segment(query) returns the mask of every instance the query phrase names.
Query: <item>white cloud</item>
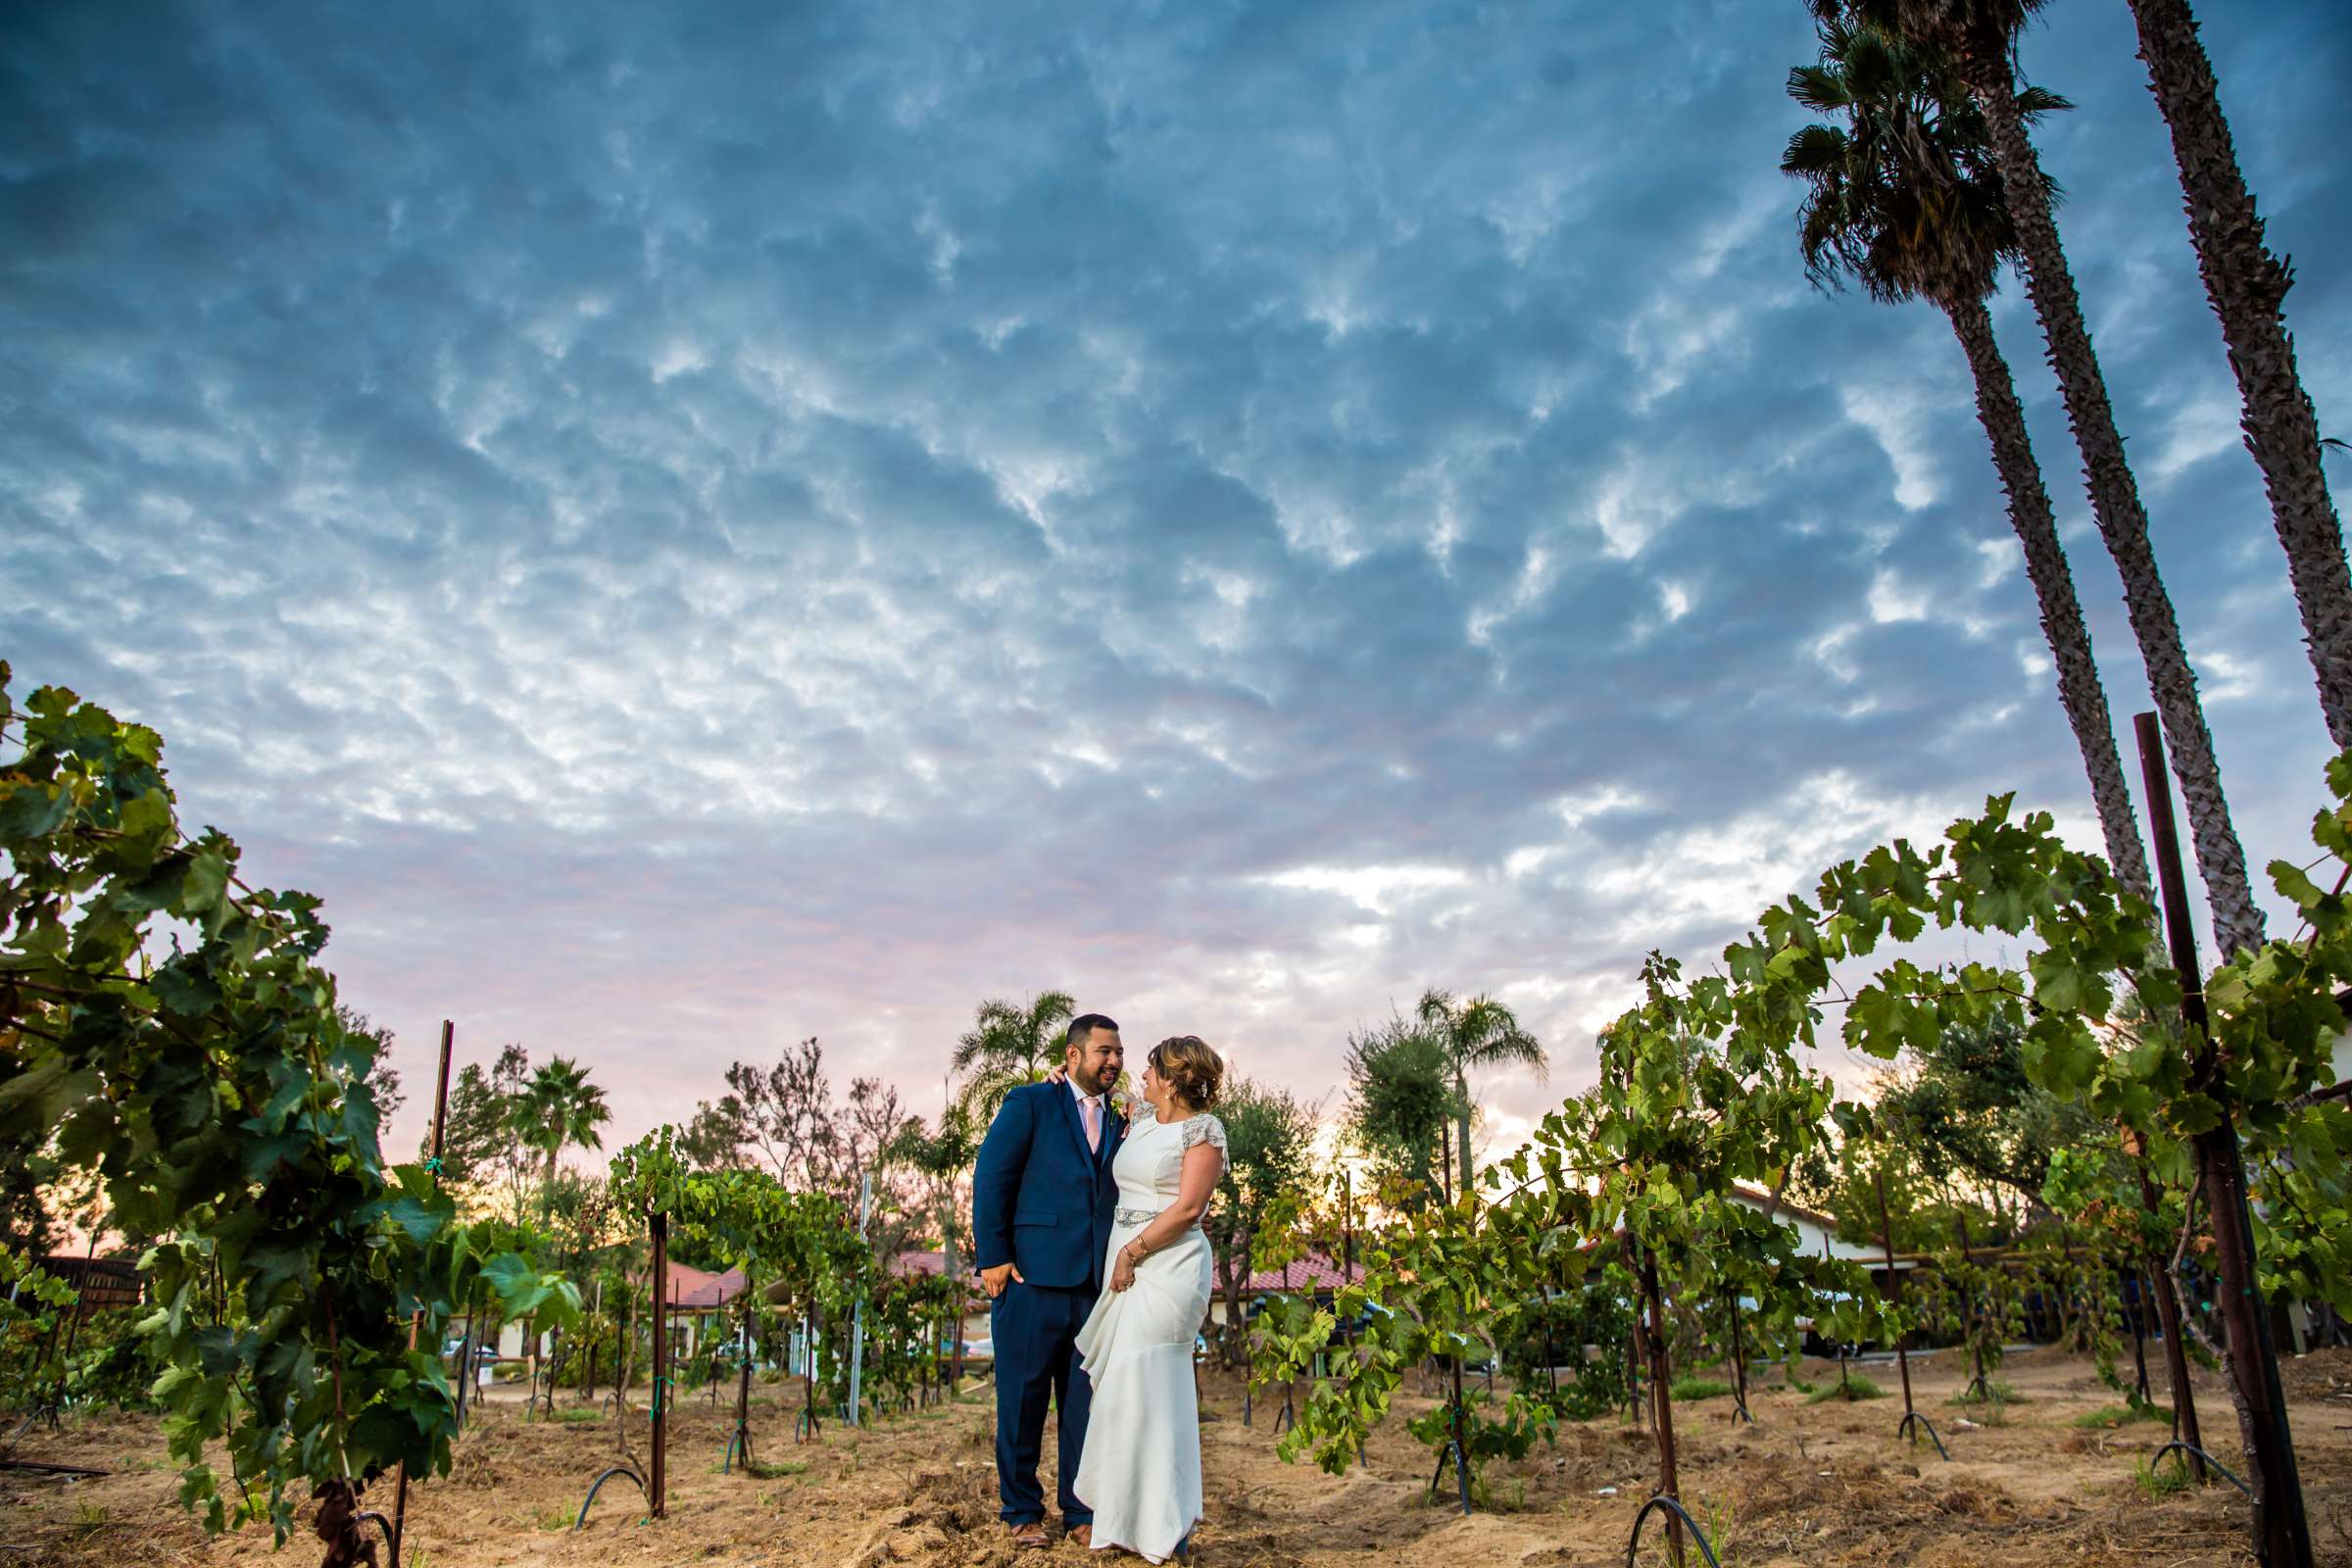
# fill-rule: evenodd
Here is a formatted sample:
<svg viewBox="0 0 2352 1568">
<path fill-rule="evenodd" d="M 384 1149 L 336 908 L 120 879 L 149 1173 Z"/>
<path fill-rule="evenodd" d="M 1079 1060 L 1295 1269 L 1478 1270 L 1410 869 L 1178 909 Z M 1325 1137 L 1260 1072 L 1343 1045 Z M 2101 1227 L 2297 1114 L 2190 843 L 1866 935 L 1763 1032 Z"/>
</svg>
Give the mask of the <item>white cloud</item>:
<svg viewBox="0 0 2352 1568">
<path fill-rule="evenodd" d="M 1280 888 L 1339 894 L 1375 914 L 1388 915 L 1400 904 L 1432 891 L 1462 886 L 1470 880 L 1467 873 L 1459 868 L 1432 865 L 1388 865 L 1355 867 L 1306 866 L 1256 878 L 1267 885 Z"/>
<path fill-rule="evenodd" d="M 1932 317 L 1806 291 L 1769 154 L 1793 123 L 1776 63 L 1810 57 L 1802 8 L 1732 18 L 1702 85 L 1682 35 L 1645 16 L 1372 4 L 1335 36 L 1308 11 L 1274 28 L 1218 9 L 788 7 L 724 49 L 694 48 L 671 11 L 589 2 L 514 19 L 427 3 L 323 37 L 209 10 L 60 9 L 0 62 L 21 151 L 0 199 L 25 239 L 0 261 L 0 355 L 17 395 L 0 470 L 0 613 L 20 684 L 60 679 L 162 728 L 188 815 L 240 834 L 253 875 L 324 894 L 348 993 L 417 1049 L 438 1024 L 583 1054 L 643 1126 L 713 1093 L 723 1064 L 808 1031 L 935 1103 L 940 1054 L 979 998 L 1072 985 L 1144 1034 L 1201 1028 L 1266 1075 L 1322 1094 L 1347 1029 L 1432 985 L 1509 996 L 1561 1056 L 1560 1083 L 1489 1085 L 1500 1129 L 1568 1088 L 1652 943 L 1701 960 L 1769 885 L 1809 875 L 1855 835 L 1934 832 L 1958 803 L 2012 786 L 2069 811 L 2083 794 L 1956 353 Z M 2084 297 L 2130 304 L 2099 347 L 2158 498 L 2158 549 L 2198 656 L 2249 848 L 2297 843 L 2319 762 L 2295 625 L 2250 465 L 2199 461 L 2235 421 L 2169 390 L 2228 385 L 2175 213 L 2097 137 L 2054 144 Z M 2088 7 L 2034 31 L 2096 124 L 2145 111 L 2124 19 Z M 2232 66 L 2272 162 L 2343 141 L 2334 97 Z M 2060 410 L 2034 369 L 2030 313 L 1998 302 L 2053 494 L 2081 513 Z M 2132 644 L 2093 530 L 2068 539 L 2120 710 Z M 2352 303 L 2320 291 L 2294 321 L 2323 410 Z M 2324 202 L 2277 215 L 2318 256 L 2352 220 Z M 468 105 L 464 122 L 385 119 L 381 103 Z M 1612 158 L 1631 113 L 1653 131 Z"/>
</svg>

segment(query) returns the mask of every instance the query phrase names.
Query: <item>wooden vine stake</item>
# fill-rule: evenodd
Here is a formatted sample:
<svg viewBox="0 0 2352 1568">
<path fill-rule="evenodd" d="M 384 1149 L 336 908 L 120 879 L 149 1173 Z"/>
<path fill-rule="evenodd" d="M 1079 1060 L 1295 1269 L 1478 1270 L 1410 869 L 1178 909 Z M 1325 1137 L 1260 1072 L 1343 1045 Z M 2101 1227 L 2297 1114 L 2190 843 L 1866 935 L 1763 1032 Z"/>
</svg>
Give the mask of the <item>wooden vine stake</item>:
<svg viewBox="0 0 2352 1568">
<path fill-rule="evenodd" d="M 1962 1291 L 1963 1331 L 1969 1335 L 1974 1377 L 1963 1393 L 1963 1399 L 1971 1390 L 1988 1406 L 1992 1401 L 1992 1390 L 1985 1372 L 1984 1357 L 1984 1335 L 1993 1330 L 1987 1325 L 1995 1304 L 1991 1301 L 1991 1288 L 1988 1283 L 1981 1292 Z M 1964 1213 L 1955 1208 L 1954 1221 L 1963 1269 L 1974 1270 L 1971 1241 Z"/>
<path fill-rule="evenodd" d="M 1640 1279 L 1645 1316 L 1643 1335 L 1649 1365 L 1652 1416 L 1657 1439 L 1660 1472 L 1659 1494 L 1680 1501 L 1676 1443 L 1672 1413 L 1671 1380 L 1666 1325 L 1654 1252 L 1643 1247 Z M 1670 1555 L 1677 1568 L 1684 1562 L 1684 1536 L 1679 1518 L 1670 1511 L 1666 1523 Z"/>
<path fill-rule="evenodd" d="M 428 1165 L 437 1188 L 439 1180 L 439 1164 L 443 1153 L 448 1089 L 454 1041 L 454 1022 L 445 1018 L 442 1026 Z M 406 1499 L 408 1493 L 408 1469 L 405 1459 L 398 1465 L 390 1533 L 391 1568 L 398 1568 L 403 1561 Z M 417 1348 L 424 1312 L 419 1307 L 412 1317 L 408 1347 L 412 1352 Z"/>
<path fill-rule="evenodd" d="M 2189 1086 L 2195 1092 L 2216 1091 L 2226 1109 L 2215 1125 L 2190 1141 L 2207 1199 L 2222 1289 L 2217 1306 L 2227 1330 L 2228 1366 L 2237 1398 L 2246 1452 L 2254 1473 L 2253 1546 L 2265 1568 L 2308 1568 L 2313 1559 L 2309 1529 L 2267 1310 L 2260 1292 L 2245 1171 L 2235 1124 L 2220 1082 L 2223 1068 L 2213 1045 L 2189 912 L 2162 734 L 2155 712 L 2134 715 L 2171 956 L 2182 990 L 2182 1011 L 2191 1044 Z"/>
<path fill-rule="evenodd" d="M 2173 1436 L 2195 1450 L 2188 1455 L 2192 1470 L 2199 1482 L 2205 1481 L 2205 1466 L 2199 1454 L 2203 1446 L 2193 1389 L 2189 1380 L 2181 1312 L 2166 1257 L 2151 1254 L 2146 1271 L 2156 1301 L 2174 1408 Z M 2161 1200 L 2143 1155 L 2135 1147 L 2132 1153 L 2143 1204 L 2150 1216 L 2161 1218 Z"/>
<path fill-rule="evenodd" d="M 651 1454 L 649 1480 L 651 1517 L 662 1518 L 665 1512 L 666 1452 L 665 1433 L 668 1410 L 669 1366 L 666 1304 L 668 1278 L 668 1214 L 666 1210 L 655 1212 L 650 1221 L 653 1256 L 653 1371 Z"/>
<path fill-rule="evenodd" d="M 1884 1168 L 1873 1172 L 1874 1186 L 1882 1221 L 1882 1244 L 1887 1275 L 1888 1298 L 1899 1307 L 1901 1296 L 1901 1283 L 1892 1242 L 1890 1215 L 1886 1191 Z M 1908 1334 L 1907 1330 L 1897 1336 L 1895 1346 L 1906 1418 L 1916 1414 L 1907 1354 Z"/>
<path fill-rule="evenodd" d="M 739 1343 L 739 1370 L 735 1428 L 732 1440 L 749 1469 L 752 1457 L 748 1418 L 753 1357 L 752 1319 L 755 1298 L 751 1279 L 747 1273 L 741 1298 L 743 1304 Z"/>
</svg>

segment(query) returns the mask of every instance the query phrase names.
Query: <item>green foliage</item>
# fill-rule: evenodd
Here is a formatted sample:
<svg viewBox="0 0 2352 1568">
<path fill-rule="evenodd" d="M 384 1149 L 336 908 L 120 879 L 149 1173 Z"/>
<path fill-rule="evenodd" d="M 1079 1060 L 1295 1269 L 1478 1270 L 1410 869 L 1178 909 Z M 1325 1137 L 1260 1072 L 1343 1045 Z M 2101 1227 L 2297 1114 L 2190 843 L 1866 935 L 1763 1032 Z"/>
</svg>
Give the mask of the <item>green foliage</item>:
<svg viewBox="0 0 2352 1568">
<path fill-rule="evenodd" d="M 1969 1387 L 1950 1396 L 1946 1402 L 1955 1406 L 1984 1405 L 1997 1407 L 2028 1401 L 2008 1383 L 1988 1375 L 1983 1388 Z"/>
<path fill-rule="evenodd" d="M 1854 1402 L 1885 1397 L 1885 1390 L 1867 1375 L 1848 1370 L 1838 1381 L 1825 1381 L 1806 1396 L 1807 1404 L 1819 1404 L 1838 1401 Z"/>
<path fill-rule="evenodd" d="M 2011 1022 L 1940 1030 L 1931 1042 L 1906 1054 L 1911 1071 L 1885 1091 L 1875 1107 L 1882 1125 L 1898 1136 L 1907 1153 L 1931 1183 L 1957 1182 L 1980 1193 L 2000 1189 L 2035 1207 L 2045 1206 L 2044 1189 L 2053 1157 L 2088 1163 L 2096 1153 L 2118 1151 L 2115 1128 L 2092 1117 L 2085 1103 L 2034 1083 L 2026 1067 L 2024 1031 Z"/>
<path fill-rule="evenodd" d="M 2071 1424 L 2084 1430 L 2115 1430 L 2136 1422 L 2169 1427 L 2174 1419 L 2170 1408 L 2150 1401 L 2129 1400 L 2122 1403 L 2085 1412 L 2073 1418 Z"/>
<path fill-rule="evenodd" d="M 615 1153 L 611 1168 L 612 1191 L 621 1207 L 641 1215 L 668 1214 L 675 1240 L 704 1248 L 722 1267 L 741 1268 L 752 1285 L 739 1299 L 738 1311 L 759 1318 L 768 1312 L 768 1290 L 783 1285 L 792 1316 L 807 1313 L 846 1334 L 858 1302 L 873 1303 L 886 1295 L 877 1260 L 848 1215 L 826 1194 L 790 1192 L 763 1170 L 696 1170 L 686 1154 L 690 1140 L 666 1124 Z M 846 1359 L 838 1355 L 824 1358 L 826 1376 L 812 1391 L 821 1406 L 845 1397 Z M 885 1386 L 897 1375 L 902 1341 L 895 1340 L 879 1351 Z"/>
<path fill-rule="evenodd" d="M 1503 1368 L 1520 1390 L 1548 1401 L 1563 1420 L 1592 1420 L 1624 1406 L 1629 1397 L 1625 1347 L 1633 1329 L 1632 1297 L 1635 1283 L 1620 1265 L 1612 1263 L 1583 1280 L 1577 1288 L 1526 1304 L 1507 1333 L 1499 1335 Z M 1547 1352 L 1561 1371 L 1556 1394 L 1542 1369 Z M 1583 1351 L 1588 1345 L 1595 1350 L 1589 1359 Z"/>
<path fill-rule="evenodd" d="M 1835 6 L 1815 5 L 1821 59 L 1789 72 L 1788 93 L 1805 108 L 1832 116 L 1835 122 L 1809 124 L 1790 137 L 1781 163 L 1783 173 L 1805 180 L 1808 192 L 1799 215 L 1799 241 L 1809 278 L 1828 288 L 1852 277 L 1874 300 L 1893 304 L 1921 294 L 1945 307 L 1990 294 L 1999 266 L 2021 259 L 2019 241 L 2007 211 L 1984 121 L 1945 52 L 1917 47 L 1893 33 L 1848 22 Z M 2054 94 L 2025 86 L 2017 101 L 2029 123 L 2070 105 Z"/>
<path fill-rule="evenodd" d="M 2135 1481 L 2143 1494 L 2153 1499 L 2159 1499 L 2190 1489 L 2194 1483 L 2185 1454 L 2175 1453 L 2170 1464 L 2152 1464 L 2147 1456 L 2140 1457 L 2135 1463 Z"/>
<path fill-rule="evenodd" d="M 1501 1002 L 1486 995 L 1460 1002 L 1445 991 L 1432 989 L 1421 997 L 1414 1016 L 1438 1043 L 1452 1073 L 1456 1123 L 1455 1153 L 1459 1163 L 1459 1189 L 1467 1192 L 1475 1183 L 1470 1128 L 1475 1108 L 1466 1081 L 1469 1070 L 1509 1063 L 1531 1066 L 1542 1077 L 1547 1062 L 1540 1043 L 1520 1025 L 1513 1011 Z"/>
<path fill-rule="evenodd" d="M 1418 1210 L 1440 1190 L 1440 1154 L 1444 1129 L 1459 1107 L 1450 1061 L 1441 1041 L 1422 1023 L 1398 1016 L 1350 1036 L 1347 1054 L 1348 1129 L 1353 1142 L 1370 1157 L 1379 1194 L 1394 1206 Z"/>
<path fill-rule="evenodd" d="M 435 1357 L 407 1348 L 409 1314 L 421 1309 L 434 1336 L 482 1264 L 449 1202 L 420 1168 L 384 1166 L 372 1076 L 380 1039 L 350 1028 L 318 956 L 328 936 L 316 898 L 244 886 L 235 843 L 216 829 L 183 838 L 161 762 L 162 738 L 57 688 L 41 688 L 16 710 L 0 664 L 0 731 L 21 727 L 24 752 L 0 772 L 0 838 L 10 868 L 0 890 L 0 1142 L 51 1146 L 66 1166 L 97 1171 L 119 1227 L 163 1238 L 142 1260 L 156 1308 L 143 1322 L 172 1451 L 185 1466 L 180 1496 L 215 1528 L 267 1516 L 281 1540 L 290 1532 L 296 1483 L 360 1482 L 404 1459 L 420 1473 L 446 1469 L 454 1401 Z M 203 1455 L 207 1444 L 223 1443 L 235 1489 L 233 1507 Z M 560 1314 L 569 1303 L 560 1290 L 546 1304 Z"/>
<path fill-rule="evenodd" d="M 1670 1396 L 1675 1401 L 1690 1402 L 1730 1396 L 1733 1392 L 1733 1384 L 1719 1379 L 1690 1375 L 1676 1377 L 1670 1386 Z"/>
<path fill-rule="evenodd" d="M 1475 1474 L 1484 1461 L 1494 1458 L 1525 1459 L 1539 1440 L 1549 1443 L 1555 1435 L 1557 1416 L 1547 1404 L 1516 1391 L 1498 1399 L 1481 1387 L 1466 1389 L 1461 1408 L 1463 1443 Z M 1444 1403 L 1407 1422 L 1407 1430 L 1418 1440 L 1437 1450 L 1445 1449 L 1451 1436 L 1453 1410 Z"/>
<path fill-rule="evenodd" d="M 35 1257 L 55 1252 L 65 1244 L 66 1230 L 49 1200 L 48 1190 L 59 1182 L 65 1171 L 53 1152 L 38 1142 L 19 1144 L 0 1144 L 0 1249 L 12 1249 Z"/>
<path fill-rule="evenodd" d="M 877 1279 L 869 1298 L 866 1367 L 863 1384 L 876 1408 L 887 1409 L 913 1397 L 927 1379 L 945 1375 L 940 1352 L 942 1345 L 960 1332 L 960 1316 L 972 1294 L 961 1279 L 946 1275 L 919 1274 Z"/>
<path fill-rule="evenodd" d="M 510 1128 L 518 1143 L 542 1156 L 541 1202 L 543 1213 L 552 1214 L 555 1196 L 557 1161 L 563 1149 L 571 1146 L 594 1149 L 603 1147 L 598 1129 L 612 1119 L 602 1089 L 592 1083 L 578 1063 L 559 1055 L 540 1065 L 510 1103 Z"/>
<path fill-rule="evenodd" d="M 978 1004 L 973 1027 L 960 1037 L 952 1060 L 953 1071 L 965 1079 L 959 1102 L 977 1123 L 985 1127 L 1011 1089 L 1040 1080 L 1064 1058 L 1063 1037 L 1076 1009 L 1074 999 L 1065 993 L 1047 990 L 1024 1005 L 994 998 Z"/>
<path fill-rule="evenodd" d="M 143 1410 L 156 1409 L 150 1391 L 163 1370 L 156 1357 L 154 1346 L 140 1330 L 140 1313 L 134 1308 L 96 1309 L 85 1316 L 76 1335 L 73 1354 L 65 1364 L 63 1393 L 67 1401 L 77 1404 Z"/>
<path fill-rule="evenodd" d="M 1754 933 L 1723 951 L 1721 971 L 1688 979 L 1678 961 L 1653 954 L 1643 970 L 1644 1002 L 1601 1034 L 1598 1086 L 1545 1117 L 1529 1145 L 1488 1172 L 1493 1198 L 1471 1194 L 1408 1216 L 1377 1246 L 1365 1281 L 1339 1296 L 1341 1316 L 1383 1307 L 1363 1341 L 1315 1394 L 1280 1450 L 1343 1469 L 1411 1365 L 1472 1352 L 1563 1274 L 1582 1275 L 1587 1245 L 1622 1234 L 1673 1297 L 1758 1288 L 1790 1305 L 1809 1302 L 1833 1339 L 1858 1344 L 1901 1329 L 1852 1267 L 1797 1255 L 1793 1233 L 1731 1196 L 1739 1183 L 1774 1190 L 1832 1142 L 1872 1133 L 1868 1109 L 1835 1102 L 1828 1080 L 1799 1064 L 1833 997 L 1842 1002 L 1842 1043 L 1881 1059 L 1944 1049 L 1954 1039 L 1998 1042 L 2032 1086 L 2164 1149 L 2229 1115 L 2237 1121 L 2268 1207 L 2261 1221 L 2268 1281 L 2352 1306 L 2351 1115 L 2340 1102 L 2300 1099 L 2322 1081 L 2342 1017 L 2332 993 L 2352 977 L 2352 906 L 2288 865 L 2273 866 L 2274 881 L 2304 912 L 2309 932 L 2241 955 L 2210 980 L 2215 1051 L 2148 1044 L 2108 1052 L 2098 1030 L 2128 996 L 2146 1017 L 2178 1016 L 2182 988 L 2165 963 L 2146 901 L 2119 890 L 2102 861 L 2066 847 L 2047 812 L 2018 813 L 2010 797 L 1994 797 L 1924 853 L 1902 839 L 1829 869 L 1810 900 L 1794 896 L 1763 911 Z M 1921 937 L 1933 926 L 2032 941 L 2023 968 L 1970 961 L 1928 965 L 1894 955 L 1850 993 L 1833 977 L 1839 968 Z M 2012 1319 L 2014 1284 L 2006 1273 L 1953 1257 L 1946 1278 L 1987 1351 Z M 1256 1368 L 1269 1381 L 1302 1375 L 1329 1337 L 1311 1322 L 1263 1338 Z M 2337 806 L 2314 823 L 2320 848 L 2352 869 L 2352 753 L 2328 770 Z M 1401 1032 L 1374 1046 L 1408 1050 Z"/>
<path fill-rule="evenodd" d="M 2007 1345 L 2025 1333 L 2024 1299 L 2018 1279 L 2007 1267 L 1974 1261 L 1972 1255 L 1954 1248 L 1937 1254 L 1936 1270 L 1923 1272 L 1918 1282 L 1923 1313 L 1955 1340 L 1969 1359 L 1970 1369 L 1989 1375 L 2001 1366 Z"/>
<path fill-rule="evenodd" d="M 74 1288 L 36 1265 L 27 1253 L 0 1247 L 0 1398 L 19 1406 L 31 1406 L 41 1397 L 35 1379 L 44 1375 L 45 1348 L 76 1299 Z"/>
<path fill-rule="evenodd" d="M 1243 1336 L 1242 1288 L 1252 1268 L 1277 1269 L 1300 1256 L 1309 1241 L 1304 1220 L 1321 1189 L 1312 1169 L 1315 1111 L 1288 1092 L 1240 1079 L 1229 1083 L 1216 1107 L 1227 1136 L 1226 1162 L 1202 1224 L 1229 1310 L 1224 1345 L 1228 1365 L 1241 1360 Z"/>
<path fill-rule="evenodd" d="M 968 1184 L 985 1129 L 964 1106 L 952 1103 L 944 1108 L 936 1126 L 927 1126 L 918 1119 L 909 1119 L 881 1153 L 882 1163 L 912 1171 L 919 1181 L 941 1245 L 948 1274 L 956 1274 L 959 1255 L 967 1233 Z"/>
</svg>

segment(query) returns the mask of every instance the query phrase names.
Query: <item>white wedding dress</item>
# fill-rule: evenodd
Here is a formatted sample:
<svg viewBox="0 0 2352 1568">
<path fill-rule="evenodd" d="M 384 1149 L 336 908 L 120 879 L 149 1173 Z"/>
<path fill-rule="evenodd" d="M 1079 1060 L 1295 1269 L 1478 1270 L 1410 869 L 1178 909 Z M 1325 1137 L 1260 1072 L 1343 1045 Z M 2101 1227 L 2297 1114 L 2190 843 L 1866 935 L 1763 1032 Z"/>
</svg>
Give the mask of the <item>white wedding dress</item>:
<svg viewBox="0 0 2352 1568">
<path fill-rule="evenodd" d="M 1210 1250 L 1197 1225 L 1176 1242 L 1145 1256 L 1128 1291 L 1104 1291 L 1074 1342 L 1093 1389 L 1087 1436 L 1073 1491 L 1094 1510 L 1092 1544 L 1097 1550 L 1120 1545 L 1159 1564 L 1176 1551 L 1201 1516 L 1202 1482 L 1193 1352 L 1213 1293 Z M 1121 1249 L 1177 1198 L 1184 1153 L 1201 1143 L 1211 1144 L 1223 1159 L 1227 1138 L 1221 1121 L 1204 1114 L 1170 1123 L 1148 1118 L 1132 1126 L 1113 1161 L 1118 1206 L 1105 1264 L 1106 1280 Z"/>
</svg>

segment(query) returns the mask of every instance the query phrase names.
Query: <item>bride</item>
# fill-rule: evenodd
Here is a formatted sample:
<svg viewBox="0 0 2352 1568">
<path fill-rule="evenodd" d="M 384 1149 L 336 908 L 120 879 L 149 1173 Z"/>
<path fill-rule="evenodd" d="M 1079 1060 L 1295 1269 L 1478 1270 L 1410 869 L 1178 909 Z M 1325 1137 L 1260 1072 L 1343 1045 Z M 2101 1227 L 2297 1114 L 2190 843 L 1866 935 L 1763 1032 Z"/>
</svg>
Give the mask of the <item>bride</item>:
<svg viewBox="0 0 2352 1568">
<path fill-rule="evenodd" d="M 1093 1509 L 1092 1547 L 1125 1547 L 1155 1563 L 1188 1555 L 1189 1535 L 1201 1514 L 1202 1482 L 1193 1352 L 1213 1291 L 1210 1250 L 1199 1222 L 1226 1166 L 1226 1129 L 1206 1108 L 1215 1102 L 1225 1068 L 1216 1054 L 1197 1036 L 1166 1039 L 1151 1051 L 1140 1083 L 1155 1117 L 1136 1117 L 1112 1164 L 1118 1191 L 1108 1284 L 1074 1342 L 1094 1390 L 1089 1430 L 1073 1491 Z"/>
</svg>

